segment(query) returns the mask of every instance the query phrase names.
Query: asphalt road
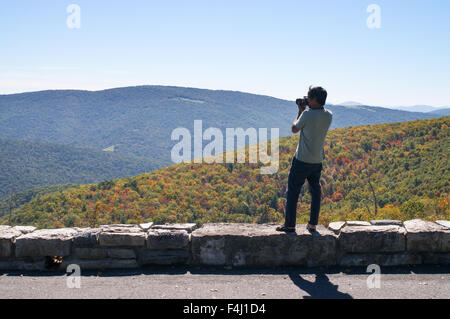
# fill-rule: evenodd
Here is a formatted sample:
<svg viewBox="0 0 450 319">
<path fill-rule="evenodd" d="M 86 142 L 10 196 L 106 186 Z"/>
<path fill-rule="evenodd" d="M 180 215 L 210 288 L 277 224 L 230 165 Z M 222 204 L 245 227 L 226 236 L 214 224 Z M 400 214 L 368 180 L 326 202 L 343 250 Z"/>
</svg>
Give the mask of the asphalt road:
<svg viewBox="0 0 450 319">
<path fill-rule="evenodd" d="M 157 299 L 162 298 L 179 299 L 202 298 L 249 299 L 262 298 L 288 299 L 307 298 L 385 298 L 391 299 L 400 298 L 450 298 L 450 266 L 436 266 L 422 267 L 405 267 L 381 268 L 380 288 L 369 288 L 367 282 L 370 275 L 365 269 L 359 268 L 308 269 L 287 267 L 276 269 L 225 269 L 221 268 L 195 269 L 181 267 L 163 268 L 149 268 L 144 270 L 132 271 L 86 272 L 79 277 L 80 288 L 69 288 L 67 283 L 76 284 L 75 278 L 64 273 L 48 273 L 0 272 L 0 298 L 62 298 L 66 299 L 77 298 L 146 298 Z"/>
</svg>

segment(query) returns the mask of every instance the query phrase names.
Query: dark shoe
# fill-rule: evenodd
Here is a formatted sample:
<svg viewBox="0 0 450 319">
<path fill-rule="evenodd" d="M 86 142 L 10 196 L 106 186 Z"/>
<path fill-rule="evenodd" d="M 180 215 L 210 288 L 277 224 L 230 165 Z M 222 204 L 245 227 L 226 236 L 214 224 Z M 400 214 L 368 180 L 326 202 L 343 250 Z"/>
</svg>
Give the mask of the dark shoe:
<svg viewBox="0 0 450 319">
<path fill-rule="evenodd" d="M 318 232 L 317 231 L 315 227 L 314 228 L 309 224 L 307 224 L 306 228 L 310 233 L 312 236 L 313 237 L 321 237 L 320 233 Z"/>
<path fill-rule="evenodd" d="M 280 225 L 282 226 L 278 226 L 276 229 L 277 231 L 290 232 L 295 232 L 295 227 L 288 227 L 284 225 Z"/>
</svg>

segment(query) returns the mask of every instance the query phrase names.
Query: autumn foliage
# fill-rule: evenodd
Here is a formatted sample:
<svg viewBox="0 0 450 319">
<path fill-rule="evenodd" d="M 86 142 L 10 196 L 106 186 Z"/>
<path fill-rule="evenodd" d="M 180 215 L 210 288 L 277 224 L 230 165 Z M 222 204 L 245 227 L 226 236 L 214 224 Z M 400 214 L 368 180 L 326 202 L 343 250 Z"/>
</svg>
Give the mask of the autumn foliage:
<svg viewBox="0 0 450 319">
<path fill-rule="evenodd" d="M 276 175 L 261 175 L 258 168 L 261 164 L 179 164 L 135 177 L 82 186 L 43 196 L 17 209 L 12 216 L 12 223 L 31 225 L 47 228 L 77 226 L 81 227 L 112 223 L 135 223 L 151 221 L 156 223 L 173 222 L 233 222 L 278 223 L 283 221 L 286 186 L 290 165 L 299 136 L 280 139 L 280 169 Z M 436 119 L 334 129 L 328 133 L 325 149 L 326 158 L 321 179 L 322 193 L 321 224 L 339 220 L 406 219 L 419 218 L 429 220 L 450 219 L 449 200 L 449 184 L 450 116 Z M 306 182 L 301 194 L 297 218 L 298 223 L 306 222 L 309 216 L 310 198 Z M 0 221 L 6 223 L 6 216 Z"/>
</svg>

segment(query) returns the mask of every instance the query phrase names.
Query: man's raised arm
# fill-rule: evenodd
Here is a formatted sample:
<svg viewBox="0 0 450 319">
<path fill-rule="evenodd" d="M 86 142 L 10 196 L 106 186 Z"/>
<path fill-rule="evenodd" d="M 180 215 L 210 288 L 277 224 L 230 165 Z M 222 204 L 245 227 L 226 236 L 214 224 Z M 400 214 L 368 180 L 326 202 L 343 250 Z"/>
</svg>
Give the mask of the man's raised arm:
<svg viewBox="0 0 450 319">
<path fill-rule="evenodd" d="M 299 111 L 296 119 L 292 126 L 292 132 L 295 134 L 299 132 L 304 126 L 305 124 L 305 120 L 304 116 L 302 116 L 303 113 L 306 108 L 307 107 L 299 107 Z"/>
</svg>

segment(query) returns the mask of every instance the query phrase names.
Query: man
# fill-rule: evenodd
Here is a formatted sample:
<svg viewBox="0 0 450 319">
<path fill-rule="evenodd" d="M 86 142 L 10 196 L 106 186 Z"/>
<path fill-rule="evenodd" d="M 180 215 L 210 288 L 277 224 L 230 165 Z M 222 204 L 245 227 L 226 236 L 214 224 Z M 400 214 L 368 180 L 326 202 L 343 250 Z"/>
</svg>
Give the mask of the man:
<svg viewBox="0 0 450 319">
<path fill-rule="evenodd" d="M 285 223 L 275 229 L 278 231 L 295 232 L 297 203 L 301 189 L 306 179 L 308 180 L 309 188 L 312 197 L 310 219 L 307 228 L 310 232 L 315 231 L 319 216 L 320 209 L 321 193 L 320 176 L 323 168 L 322 163 L 325 157 L 324 152 L 324 146 L 327 133 L 332 121 L 332 112 L 324 107 L 328 93 L 321 87 L 310 87 L 307 98 L 302 101 L 298 100 L 299 113 L 296 120 L 291 127 L 294 134 L 301 131 L 299 142 L 292 163 L 288 180 L 287 200 L 285 210 Z M 306 111 L 306 105 L 310 108 Z"/>
</svg>

